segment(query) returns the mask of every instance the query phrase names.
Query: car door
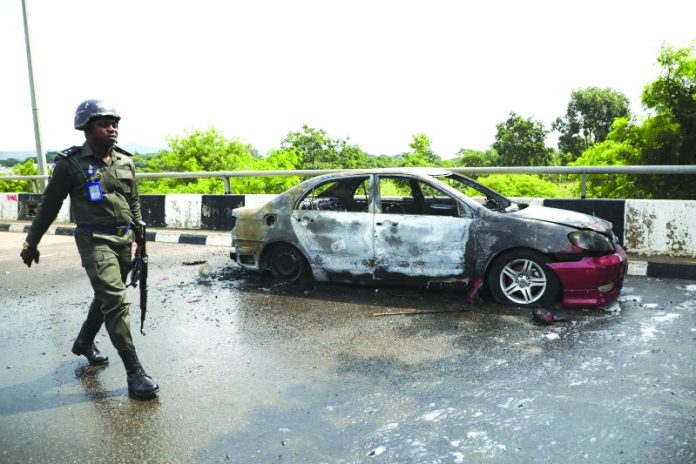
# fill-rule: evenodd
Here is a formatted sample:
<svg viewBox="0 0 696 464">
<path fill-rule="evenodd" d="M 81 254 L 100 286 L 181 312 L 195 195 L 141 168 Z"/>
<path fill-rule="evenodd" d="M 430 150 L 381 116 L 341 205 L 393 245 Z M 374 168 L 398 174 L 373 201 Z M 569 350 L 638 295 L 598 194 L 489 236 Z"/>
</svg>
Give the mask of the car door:
<svg viewBox="0 0 696 464">
<path fill-rule="evenodd" d="M 465 271 L 466 248 L 469 240 L 472 221 L 469 210 L 450 195 L 419 178 L 399 175 L 380 175 L 377 182 L 375 225 L 375 279 L 397 281 L 403 280 L 432 281 L 466 278 Z"/>
<path fill-rule="evenodd" d="M 292 226 L 299 243 L 309 260 L 315 279 L 323 281 L 356 282 L 372 280 L 374 245 L 373 219 L 374 215 L 369 208 L 371 183 L 369 176 L 363 175 L 330 180 L 315 187 L 301 199 L 292 214 Z"/>
</svg>

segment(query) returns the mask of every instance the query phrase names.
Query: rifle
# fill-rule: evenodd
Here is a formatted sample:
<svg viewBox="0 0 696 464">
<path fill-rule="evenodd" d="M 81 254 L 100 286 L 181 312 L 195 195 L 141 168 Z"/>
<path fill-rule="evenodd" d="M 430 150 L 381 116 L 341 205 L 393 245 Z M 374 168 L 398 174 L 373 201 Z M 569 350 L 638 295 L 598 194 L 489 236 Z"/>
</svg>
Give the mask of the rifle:
<svg viewBox="0 0 696 464">
<path fill-rule="evenodd" d="M 129 272 L 131 272 L 131 282 L 125 286 L 137 287 L 140 280 L 140 292 L 141 326 L 140 333 L 145 336 L 144 329 L 144 324 L 147 308 L 147 297 L 148 257 L 146 249 L 146 224 L 140 220 L 140 228 L 134 228 L 137 246 L 135 256 L 129 267 Z"/>
</svg>

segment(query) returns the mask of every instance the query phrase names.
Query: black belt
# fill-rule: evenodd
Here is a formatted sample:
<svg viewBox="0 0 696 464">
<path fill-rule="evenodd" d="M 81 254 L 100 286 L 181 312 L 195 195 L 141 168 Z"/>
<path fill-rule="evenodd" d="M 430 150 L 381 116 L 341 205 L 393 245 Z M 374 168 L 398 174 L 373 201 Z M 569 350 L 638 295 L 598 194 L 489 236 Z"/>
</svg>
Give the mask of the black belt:
<svg viewBox="0 0 696 464">
<path fill-rule="evenodd" d="M 121 236 L 125 235 L 129 231 L 131 226 L 130 224 L 122 226 L 107 227 L 87 224 L 79 224 L 75 227 L 78 229 L 94 233 L 95 232 L 112 235 Z"/>
</svg>

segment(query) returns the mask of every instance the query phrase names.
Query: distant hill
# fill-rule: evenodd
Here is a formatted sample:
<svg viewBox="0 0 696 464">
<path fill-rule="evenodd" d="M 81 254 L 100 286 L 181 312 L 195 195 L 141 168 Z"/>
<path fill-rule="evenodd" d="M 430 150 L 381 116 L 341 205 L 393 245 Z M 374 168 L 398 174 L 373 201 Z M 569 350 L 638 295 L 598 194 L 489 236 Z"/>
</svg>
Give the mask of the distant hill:
<svg viewBox="0 0 696 464">
<path fill-rule="evenodd" d="M 124 149 L 132 153 L 144 154 L 157 153 L 162 148 L 153 147 L 135 143 L 127 143 L 125 144 L 118 144 Z M 12 158 L 22 161 L 35 156 L 35 150 L 30 151 L 0 151 L 0 160 L 6 160 Z M 50 149 L 46 152 L 52 152 L 58 150 Z"/>
<path fill-rule="evenodd" d="M 0 151 L 0 160 L 6 160 L 12 158 L 20 160 L 24 160 L 34 155 L 36 151 Z"/>
<path fill-rule="evenodd" d="M 136 143 L 127 143 L 125 144 L 119 144 L 120 147 L 131 153 L 146 154 L 157 153 L 164 148 L 160 147 L 156 147 L 148 146 Z"/>
</svg>

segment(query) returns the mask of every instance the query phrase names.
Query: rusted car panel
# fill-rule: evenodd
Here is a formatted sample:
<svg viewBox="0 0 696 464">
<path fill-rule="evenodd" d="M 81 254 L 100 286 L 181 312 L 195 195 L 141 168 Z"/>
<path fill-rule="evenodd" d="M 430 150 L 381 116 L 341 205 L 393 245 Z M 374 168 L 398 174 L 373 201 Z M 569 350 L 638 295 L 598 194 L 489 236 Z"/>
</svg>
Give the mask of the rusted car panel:
<svg viewBox="0 0 696 464">
<path fill-rule="evenodd" d="M 315 280 L 375 284 L 409 284 L 465 288 L 469 299 L 475 300 L 480 288 L 488 286 L 497 301 L 524 306 L 546 303 L 559 298 L 568 306 L 594 306 L 608 303 L 618 297 L 626 270 L 625 253 L 618 244 L 608 221 L 571 211 L 517 204 L 472 180 L 445 170 L 383 169 L 379 170 L 331 174 L 307 180 L 260 207 L 238 208 L 233 213 L 237 219 L 232 234 L 237 263 L 254 271 L 270 269 L 276 276 L 291 280 L 308 271 Z M 483 202 L 468 195 L 472 189 L 480 194 Z"/>
</svg>

